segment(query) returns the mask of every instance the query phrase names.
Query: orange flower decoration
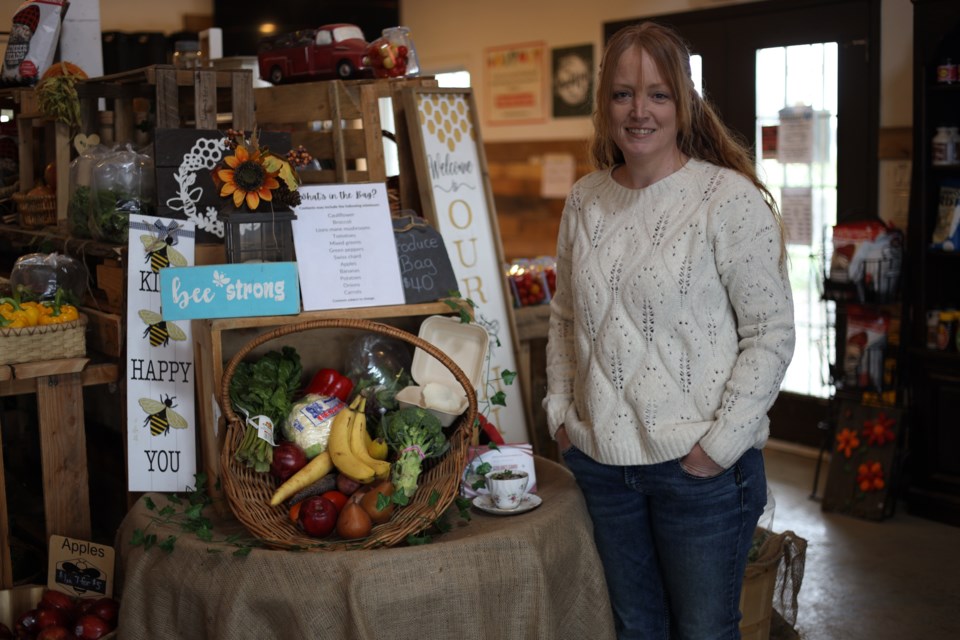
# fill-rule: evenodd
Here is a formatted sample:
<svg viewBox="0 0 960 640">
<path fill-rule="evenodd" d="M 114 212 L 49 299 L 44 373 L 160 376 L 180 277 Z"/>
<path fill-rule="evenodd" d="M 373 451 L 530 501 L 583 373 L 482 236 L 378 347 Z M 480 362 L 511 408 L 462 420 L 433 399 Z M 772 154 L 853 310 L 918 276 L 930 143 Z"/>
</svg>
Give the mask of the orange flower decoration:
<svg viewBox="0 0 960 640">
<path fill-rule="evenodd" d="M 217 170 L 217 176 L 223 183 L 219 196 L 226 197 L 232 196 L 235 207 L 240 208 L 244 202 L 251 211 L 256 209 L 262 200 L 269 202 L 273 199 L 272 191 L 280 186 L 277 176 L 279 172 L 279 165 L 274 171 L 270 171 L 260 150 L 251 151 L 244 145 L 238 144 L 233 155 L 224 157 L 224 161 L 229 168 Z"/>
<path fill-rule="evenodd" d="M 850 458 L 854 449 L 860 446 L 860 441 L 856 432 L 847 428 L 843 428 L 836 436 L 837 444 L 836 450 L 843 453 L 846 458 Z"/>
<path fill-rule="evenodd" d="M 886 416 L 884 412 L 879 412 L 874 420 L 868 420 L 864 421 L 864 427 L 862 434 L 868 445 L 873 445 L 882 446 L 889 442 L 893 442 L 896 437 L 892 428 L 896 421 L 892 418 Z"/>
<path fill-rule="evenodd" d="M 876 461 L 867 461 L 859 465 L 857 475 L 857 484 L 862 492 L 879 491 L 885 488 L 885 483 L 883 470 L 881 462 Z"/>
</svg>

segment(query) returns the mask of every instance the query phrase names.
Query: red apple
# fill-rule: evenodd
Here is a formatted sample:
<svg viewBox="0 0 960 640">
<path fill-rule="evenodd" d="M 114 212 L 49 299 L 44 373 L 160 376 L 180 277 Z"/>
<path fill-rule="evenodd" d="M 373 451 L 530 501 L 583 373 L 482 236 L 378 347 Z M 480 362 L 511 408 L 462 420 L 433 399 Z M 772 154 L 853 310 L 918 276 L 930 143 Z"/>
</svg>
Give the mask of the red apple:
<svg viewBox="0 0 960 640">
<path fill-rule="evenodd" d="M 273 475 L 282 482 L 286 480 L 307 464 L 306 456 L 303 450 L 295 444 L 287 441 L 283 441 L 274 448 L 270 470 Z"/>
<path fill-rule="evenodd" d="M 76 640 L 76 636 L 65 626 L 51 626 L 43 629 L 36 635 L 36 640 Z"/>
<path fill-rule="evenodd" d="M 37 617 L 38 609 L 31 609 L 22 613 L 15 621 L 15 629 L 18 637 L 33 637 L 39 630 Z"/>
<path fill-rule="evenodd" d="M 113 627 L 116 627 L 119 610 L 119 603 L 114 599 L 110 597 L 103 597 L 94 601 L 87 610 L 87 613 L 95 615 L 101 618 Z"/>
<path fill-rule="evenodd" d="M 90 614 L 84 614 L 78 618 L 74 626 L 74 634 L 81 640 L 98 640 L 112 631 L 110 624 L 98 616 Z"/>
<path fill-rule="evenodd" d="M 88 613 L 88 610 L 97 599 L 98 598 L 78 598 L 75 607 L 76 607 L 75 612 L 77 617 L 84 614 Z"/>
<path fill-rule="evenodd" d="M 38 629 L 42 629 L 53 626 L 61 626 L 65 627 L 69 625 L 71 621 L 70 616 L 65 612 L 59 609 L 51 608 L 39 608 L 36 615 Z"/>
<path fill-rule="evenodd" d="M 71 617 L 76 611 L 76 602 L 72 597 L 60 591 L 47 588 L 44 592 L 38 604 L 38 609 L 59 609 Z"/>
<path fill-rule="evenodd" d="M 335 529 L 338 513 L 336 506 L 332 501 L 321 496 L 313 496 L 304 500 L 299 512 L 298 519 L 300 525 L 307 534 L 314 537 L 326 537 Z"/>
</svg>

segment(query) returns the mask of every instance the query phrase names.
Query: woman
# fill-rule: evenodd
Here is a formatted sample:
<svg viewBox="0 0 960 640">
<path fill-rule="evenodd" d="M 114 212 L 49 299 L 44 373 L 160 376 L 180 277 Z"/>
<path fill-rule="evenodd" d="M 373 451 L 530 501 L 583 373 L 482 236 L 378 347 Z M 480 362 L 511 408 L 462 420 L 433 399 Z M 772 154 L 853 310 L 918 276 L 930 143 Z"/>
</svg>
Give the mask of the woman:
<svg viewBox="0 0 960 640">
<path fill-rule="evenodd" d="M 776 397 L 794 347 L 792 296 L 787 275 L 782 227 L 774 200 L 758 178 L 750 156 L 693 88 L 687 48 L 676 33 L 651 21 L 620 30 L 609 42 L 602 61 L 594 118 L 595 132 L 590 154 L 598 170 L 577 181 L 567 199 L 558 239 L 557 290 L 552 302 L 547 360 L 548 388 L 544 402 L 550 430 L 584 494 L 604 567 L 619 638 L 670 639 L 739 638 L 739 600 L 747 553 L 767 496 L 761 448 L 768 437 L 768 411 Z"/>
</svg>

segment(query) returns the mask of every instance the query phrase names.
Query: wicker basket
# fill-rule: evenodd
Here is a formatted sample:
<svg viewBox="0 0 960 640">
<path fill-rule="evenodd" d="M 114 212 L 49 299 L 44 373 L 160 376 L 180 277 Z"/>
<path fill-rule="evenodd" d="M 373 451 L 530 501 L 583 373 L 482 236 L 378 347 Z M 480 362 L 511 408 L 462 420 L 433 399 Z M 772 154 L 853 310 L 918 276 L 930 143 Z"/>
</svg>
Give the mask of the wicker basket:
<svg viewBox="0 0 960 640">
<path fill-rule="evenodd" d="M 232 512 L 251 533 L 269 546 L 276 548 L 321 551 L 390 547 L 402 542 L 410 535 L 428 528 L 452 503 L 458 492 L 477 413 L 477 399 L 472 383 L 459 366 L 437 347 L 410 333 L 385 324 L 364 320 L 335 319 L 309 321 L 283 326 L 252 339 L 230 360 L 224 372 L 219 401 L 228 425 L 226 440 L 221 451 L 221 480 Z M 448 434 L 450 448 L 440 459 L 425 461 L 424 472 L 420 477 L 416 494 L 408 505 L 395 510 L 393 517 L 386 523 L 375 526 L 367 538 L 348 541 L 337 538 L 319 539 L 308 536 L 291 521 L 284 506 L 270 507 L 269 502 L 278 484 L 269 473 L 258 473 L 235 460 L 235 453 L 242 441 L 245 427 L 243 420 L 233 412 L 229 396 L 229 386 L 237 366 L 252 350 L 266 342 L 294 333 L 326 328 L 352 329 L 378 333 L 410 343 L 436 358 L 447 367 L 466 392 L 469 408 Z"/>
<path fill-rule="evenodd" d="M 28 195 L 24 193 L 14 193 L 13 197 L 19 214 L 20 224 L 23 228 L 34 229 L 56 225 L 57 221 L 57 198 L 55 194 L 47 195 Z"/>
<path fill-rule="evenodd" d="M 0 365 L 40 361 L 64 358 L 82 357 L 86 355 L 86 335 L 87 317 L 81 313 L 78 320 L 57 324 L 40 325 L 18 328 L 0 328 Z"/>
</svg>

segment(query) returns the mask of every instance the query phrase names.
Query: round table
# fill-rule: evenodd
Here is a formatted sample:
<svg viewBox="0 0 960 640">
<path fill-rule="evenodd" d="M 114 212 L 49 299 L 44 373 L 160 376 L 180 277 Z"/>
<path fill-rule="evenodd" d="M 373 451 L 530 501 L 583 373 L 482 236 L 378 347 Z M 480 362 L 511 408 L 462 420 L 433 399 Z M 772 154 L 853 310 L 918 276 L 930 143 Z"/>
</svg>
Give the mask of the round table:
<svg viewBox="0 0 960 640">
<path fill-rule="evenodd" d="M 572 475 L 563 466 L 539 456 L 535 462 L 540 506 L 524 513 L 500 517 L 470 507 L 468 522 L 453 506 L 444 517 L 453 527 L 428 544 L 369 550 L 303 552 L 255 549 L 246 557 L 234 557 L 226 545 L 206 542 L 171 525 L 151 524 L 151 513 L 140 500 L 126 516 L 117 534 L 119 591 L 121 596 L 120 637 L 162 639 L 312 638 L 338 640 L 363 639 L 541 639 L 602 640 L 615 637 L 612 614 L 586 508 Z M 172 552 L 129 544 L 137 529 L 156 534 L 159 541 L 172 534 L 179 537 Z M 216 538 L 244 529 L 233 517 L 210 515 Z M 146 495 L 159 507 L 168 503 L 162 493 Z"/>
</svg>

